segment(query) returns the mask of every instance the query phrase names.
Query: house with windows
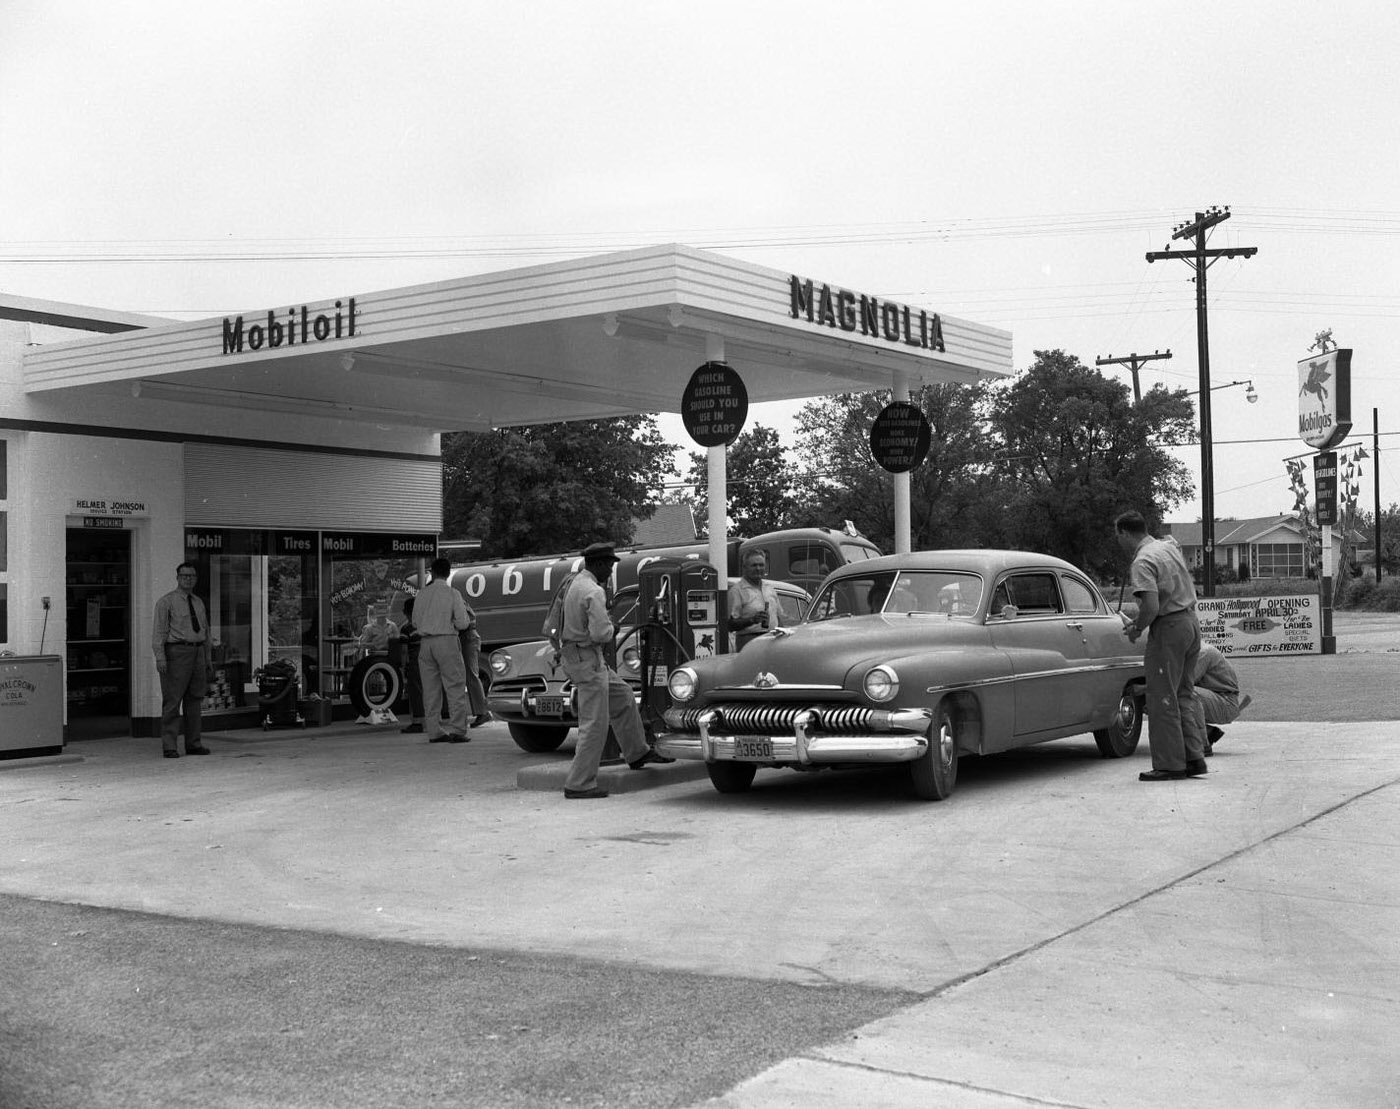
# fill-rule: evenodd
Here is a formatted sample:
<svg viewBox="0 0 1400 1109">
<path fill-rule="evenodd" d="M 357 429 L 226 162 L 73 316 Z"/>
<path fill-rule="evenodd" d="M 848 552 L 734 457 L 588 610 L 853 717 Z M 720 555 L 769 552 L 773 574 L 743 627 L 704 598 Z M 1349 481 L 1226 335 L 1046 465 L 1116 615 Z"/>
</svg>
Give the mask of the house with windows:
<svg viewBox="0 0 1400 1109">
<path fill-rule="evenodd" d="M 1260 578 L 1302 578 L 1307 576 L 1305 526 L 1295 513 L 1282 514 L 1246 519 L 1221 519 L 1216 521 L 1214 541 L 1216 550 L 1215 563 L 1234 571 L 1241 580 Z M 1188 564 L 1193 569 L 1204 567 L 1202 522 L 1163 522 L 1162 537 L 1171 535 L 1180 546 Z M 1341 530 L 1334 528 L 1332 535 L 1334 558 L 1340 560 L 1343 538 Z M 1364 537 L 1356 535 L 1354 539 L 1365 543 Z"/>
</svg>

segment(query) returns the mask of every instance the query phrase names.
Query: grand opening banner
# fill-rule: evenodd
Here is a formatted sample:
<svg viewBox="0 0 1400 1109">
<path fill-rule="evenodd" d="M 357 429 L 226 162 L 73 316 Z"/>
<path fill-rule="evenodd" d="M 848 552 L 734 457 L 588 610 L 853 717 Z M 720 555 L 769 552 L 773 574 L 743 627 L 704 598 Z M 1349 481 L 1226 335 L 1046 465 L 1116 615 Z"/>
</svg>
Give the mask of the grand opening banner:
<svg viewBox="0 0 1400 1109">
<path fill-rule="evenodd" d="M 1321 654 L 1322 626 L 1320 599 L 1316 594 L 1267 597 L 1233 597 L 1197 598 L 1197 610 L 1203 641 L 1211 644 L 1227 655 L 1247 656 L 1274 656 L 1294 654 Z"/>
</svg>

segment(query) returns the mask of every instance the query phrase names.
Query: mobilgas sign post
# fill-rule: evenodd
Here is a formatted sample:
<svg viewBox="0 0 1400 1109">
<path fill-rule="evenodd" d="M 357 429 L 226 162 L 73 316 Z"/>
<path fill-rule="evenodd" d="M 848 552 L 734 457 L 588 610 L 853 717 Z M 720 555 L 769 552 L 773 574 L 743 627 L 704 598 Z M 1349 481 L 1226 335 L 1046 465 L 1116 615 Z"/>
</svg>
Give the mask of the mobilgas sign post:
<svg viewBox="0 0 1400 1109">
<path fill-rule="evenodd" d="M 1333 633 L 1333 562 L 1332 527 L 1337 521 L 1337 455 L 1330 449 L 1345 440 L 1352 426 L 1350 373 L 1352 350 L 1331 346 L 1330 332 L 1321 332 L 1314 343 L 1318 353 L 1297 363 L 1299 387 L 1299 437 L 1319 452 L 1314 458 L 1315 495 L 1320 533 L 1322 566 L 1321 583 L 1322 654 L 1335 654 L 1335 637 Z"/>
</svg>

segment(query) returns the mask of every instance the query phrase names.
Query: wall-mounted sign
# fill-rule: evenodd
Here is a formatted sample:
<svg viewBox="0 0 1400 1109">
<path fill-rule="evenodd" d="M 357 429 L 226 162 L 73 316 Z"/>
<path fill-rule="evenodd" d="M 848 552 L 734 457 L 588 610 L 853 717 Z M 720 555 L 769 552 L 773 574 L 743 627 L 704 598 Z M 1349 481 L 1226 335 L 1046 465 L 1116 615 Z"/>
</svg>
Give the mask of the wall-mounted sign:
<svg viewBox="0 0 1400 1109">
<path fill-rule="evenodd" d="M 320 342 L 332 339 L 353 338 L 357 335 L 357 315 L 355 298 L 349 297 L 347 303 L 336 299 L 333 309 L 328 308 L 316 313 L 306 305 L 280 310 L 268 310 L 264 321 L 250 324 L 245 330 L 244 316 L 224 317 L 222 354 L 241 353 L 245 346 L 253 351 Z"/>
<path fill-rule="evenodd" d="M 945 352 L 940 315 L 891 301 L 824 284 L 817 287 L 812 279 L 790 275 L 790 314 L 793 319 L 805 318 L 812 323 L 848 332 L 857 333 L 916 348 Z"/>
<path fill-rule="evenodd" d="M 1318 450 L 1326 450 L 1342 442 L 1352 428 L 1350 370 L 1352 349 L 1331 350 L 1297 362 L 1299 389 L 1299 438 Z"/>
<path fill-rule="evenodd" d="M 71 513 L 77 515 L 124 516 L 144 516 L 149 513 L 145 501 L 113 499 L 79 498 L 72 502 Z"/>
<path fill-rule="evenodd" d="M 1196 607 L 1203 640 L 1218 648 L 1225 655 L 1239 657 L 1321 653 L 1321 622 L 1318 595 L 1311 594 L 1267 597 L 1198 598 Z"/>
<path fill-rule="evenodd" d="M 381 558 L 388 559 L 418 557 L 431 559 L 437 555 L 437 535 L 334 532 L 323 532 L 321 538 L 322 551 L 336 558 L 367 559 Z"/>
<path fill-rule="evenodd" d="M 282 529 L 227 529 L 199 527 L 185 527 L 185 557 L 194 558 L 201 554 L 255 556 L 317 555 L 319 549 L 319 533 L 315 531 L 301 531 Z"/>
<path fill-rule="evenodd" d="M 1316 510 L 1319 525 L 1335 525 L 1338 521 L 1338 472 L 1336 451 L 1323 451 L 1314 456 L 1313 462 L 1314 468 Z"/>
<path fill-rule="evenodd" d="M 126 527 L 126 519 L 122 517 L 102 516 L 82 516 L 82 526 L 87 529 L 99 529 L 122 530 Z"/>
<path fill-rule="evenodd" d="M 697 368 L 692 375 L 682 397 L 681 413 L 686 431 L 697 444 L 706 447 L 727 445 L 735 440 L 742 430 L 747 417 L 748 407 L 747 390 L 739 374 L 724 362 L 710 361 Z"/>
<path fill-rule="evenodd" d="M 921 409 L 908 401 L 896 401 L 887 405 L 877 417 L 872 426 L 870 436 L 872 454 L 878 464 L 891 473 L 907 472 L 917 467 L 925 458 L 929 449 L 931 436 L 930 424 Z"/>
</svg>

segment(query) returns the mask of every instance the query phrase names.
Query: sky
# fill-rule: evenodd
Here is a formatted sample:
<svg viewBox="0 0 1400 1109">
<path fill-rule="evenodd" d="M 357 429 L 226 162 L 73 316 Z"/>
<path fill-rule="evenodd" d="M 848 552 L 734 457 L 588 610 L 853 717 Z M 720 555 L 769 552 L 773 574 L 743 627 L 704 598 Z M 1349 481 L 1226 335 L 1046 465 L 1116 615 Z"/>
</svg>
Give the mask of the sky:
<svg viewBox="0 0 1400 1109">
<path fill-rule="evenodd" d="M 1063 349 L 1091 367 L 1098 358 L 1172 351 L 1141 366 L 1142 386 L 1199 388 L 1193 270 L 1181 261 L 1146 262 L 1193 213 L 1228 206 L 1208 245 L 1258 247 L 1253 258 L 1218 261 L 1207 278 L 1216 516 L 1244 518 L 1293 509 L 1286 459 L 1312 454 L 1297 434 L 1298 364 L 1323 329 L 1352 351 L 1353 439 L 1370 451 L 1373 408 L 1381 427 L 1381 505 L 1400 501 L 1400 379 L 1390 362 L 1400 326 L 1400 129 L 1392 121 L 1400 95 L 1400 6 L 1387 2 L 980 3 L 892 0 L 874 6 L 819 0 L 416 2 L 189 3 L 148 0 L 0 0 L 0 293 L 189 319 L 425 282 L 676 241 L 1009 330 L 1018 372 L 1042 349 Z M 792 442 L 794 404 L 751 409 L 750 415 Z M 1169 510 L 1168 520 L 1198 520 L 1199 499 Z M 663 418 L 662 431 L 691 450 L 678 417 Z M 1199 447 L 1176 450 L 1198 479 Z M 1372 476 L 1364 462 L 1361 501 L 1371 507 Z"/>
</svg>

